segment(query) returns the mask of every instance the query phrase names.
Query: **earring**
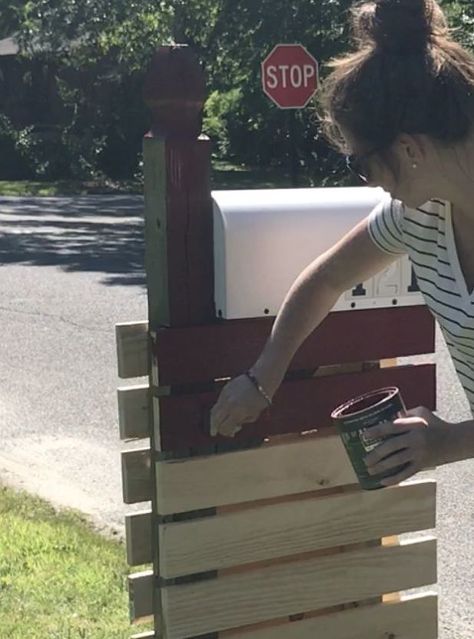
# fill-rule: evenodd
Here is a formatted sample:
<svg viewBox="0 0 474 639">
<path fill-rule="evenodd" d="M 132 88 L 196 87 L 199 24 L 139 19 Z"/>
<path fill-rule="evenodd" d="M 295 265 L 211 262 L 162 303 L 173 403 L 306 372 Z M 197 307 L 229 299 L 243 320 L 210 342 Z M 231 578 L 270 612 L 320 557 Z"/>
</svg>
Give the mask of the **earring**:
<svg viewBox="0 0 474 639">
<path fill-rule="evenodd" d="M 415 163 L 413 163 L 412 166 L 413 169 L 416 169 L 418 165 Z"/>
</svg>

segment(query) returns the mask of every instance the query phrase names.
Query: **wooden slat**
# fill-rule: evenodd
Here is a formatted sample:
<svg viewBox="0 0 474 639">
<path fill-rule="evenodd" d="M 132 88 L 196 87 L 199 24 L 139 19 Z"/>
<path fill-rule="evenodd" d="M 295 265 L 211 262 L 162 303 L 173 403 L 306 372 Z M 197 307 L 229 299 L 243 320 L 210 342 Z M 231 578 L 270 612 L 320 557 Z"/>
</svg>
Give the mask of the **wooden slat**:
<svg viewBox="0 0 474 639">
<path fill-rule="evenodd" d="M 130 639 L 158 639 L 158 637 L 153 630 L 148 632 L 141 633 L 139 634 L 135 634 L 130 637 Z"/>
<path fill-rule="evenodd" d="M 436 540 L 429 541 L 398 546 L 364 548 L 346 553 L 301 560 L 190 584 L 166 587 L 161 590 L 163 622 L 167 632 L 167 639 L 182 639 L 209 632 L 215 632 L 307 611 L 322 609 L 344 603 L 367 599 L 384 593 L 424 586 L 436 582 Z"/>
<path fill-rule="evenodd" d="M 121 323 L 116 325 L 116 339 L 118 370 L 119 377 L 123 379 L 127 378 L 144 376 L 148 375 L 148 321 L 137 322 Z"/>
<path fill-rule="evenodd" d="M 436 509 L 436 482 L 420 483 L 377 491 L 358 491 L 354 493 L 309 498 L 260 507 L 254 507 L 238 512 L 198 520 L 165 524 L 159 526 L 160 576 L 164 578 L 173 578 L 183 575 L 221 569 L 239 565 L 372 540 L 382 537 L 434 528 Z"/>
<path fill-rule="evenodd" d="M 125 439 L 149 437 L 148 390 L 148 384 L 118 388 L 119 418 L 121 438 Z M 186 406 L 195 401 L 202 405 L 207 395 L 198 393 L 193 396 L 175 396 L 168 402 L 162 401 L 163 410 L 160 421 L 163 426 L 163 439 L 167 442 L 168 420 L 180 421 L 184 429 L 186 424 L 192 425 L 192 418 L 188 413 L 185 424 L 180 416 L 175 416 L 175 411 L 186 411 Z M 367 375 L 368 370 L 362 371 L 362 363 L 345 365 L 335 365 L 323 367 L 316 372 L 314 378 L 351 372 Z M 435 384 L 425 369 L 422 374 L 426 376 L 425 387 L 422 382 L 416 385 L 417 397 L 410 397 L 410 388 L 414 393 L 415 385 L 411 386 L 408 391 L 408 400 L 415 400 L 416 404 L 431 404 L 431 396 L 434 392 L 434 388 L 429 386 L 427 391 L 430 396 L 422 395 L 427 384 Z M 347 382 L 347 378 L 335 378 L 327 381 L 323 392 L 318 389 L 314 392 L 323 398 L 327 404 L 329 400 L 328 392 L 339 393 L 341 398 L 344 391 L 343 383 Z M 196 427 L 191 439 L 186 441 L 191 445 L 196 445 L 196 437 L 204 448 L 214 445 L 215 441 L 203 434 L 204 425 L 201 418 L 201 425 Z M 281 418 L 278 414 L 280 407 L 276 404 L 272 411 L 271 430 L 265 434 L 272 434 Z M 293 392 L 295 388 L 294 382 L 284 382 L 278 394 Z M 317 416 L 318 404 L 311 404 L 309 411 L 311 421 Z M 379 384 L 384 384 L 388 379 L 394 381 L 392 375 L 398 375 L 399 371 L 391 371 L 388 378 L 379 379 Z M 418 375 L 420 369 L 415 370 L 409 366 L 409 371 L 410 381 L 414 381 L 412 375 Z M 294 417 L 300 423 L 307 424 L 308 418 L 300 415 Z M 166 387 L 162 387 L 159 391 L 161 397 L 170 396 Z M 301 413 L 304 408 L 300 401 L 288 397 L 288 401 L 298 401 L 297 409 Z M 264 422 L 257 422 L 252 426 L 252 430 L 261 426 L 268 423 L 268 419 Z M 387 368 L 387 363 L 391 360 L 383 360 L 380 364 L 380 368 Z M 248 427 L 240 437 L 248 437 Z M 339 401 L 337 397 L 331 400 L 333 406 Z M 357 367 L 357 371 L 348 371 L 352 367 Z M 155 402 L 159 409 L 159 399 L 155 398 Z M 328 426 L 326 414 L 323 424 Z M 281 422 L 278 427 L 278 433 L 282 430 Z M 408 390 L 402 388 L 406 395 Z M 178 445 L 183 448 L 183 442 Z M 263 415 L 262 420 L 268 415 Z"/>
<path fill-rule="evenodd" d="M 120 436 L 121 440 L 137 438 L 145 438 L 150 437 L 148 396 L 149 392 L 149 384 L 142 384 L 133 386 L 118 388 L 117 392 L 118 398 L 118 407 Z"/>
<path fill-rule="evenodd" d="M 151 510 L 137 513 L 126 515 L 126 546 L 128 563 L 132 566 L 137 566 L 152 562 L 151 535 Z M 183 542 L 183 523 L 162 525 L 167 531 L 160 563 L 162 576 L 168 578 L 177 573 L 173 556 L 176 552 L 175 546 Z M 194 547 L 191 561 L 188 557 L 188 573 L 197 572 L 205 568 L 199 556 L 207 552 L 206 547 L 211 544 L 201 536 L 208 534 L 206 519 L 199 522 L 187 522 L 195 530 Z M 434 509 L 430 514 L 426 512 L 429 508 L 428 503 L 432 494 L 434 499 L 435 486 L 433 482 L 425 482 L 417 491 L 424 493 L 425 500 L 418 503 L 420 510 L 417 514 L 417 523 L 407 524 L 406 530 L 421 530 L 432 525 L 426 520 L 434 518 Z M 408 490 L 411 490 L 404 507 L 409 508 L 415 496 L 411 486 L 384 491 L 384 495 L 389 495 L 392 491 L 403 490 L 406 495 Z M 354 521 L 351 521 L 351 529 L 354 533 L 353 540 L 363 539 L 362 534 L 359 530 L 354 532 Z M 231 565 L 226 556 L 223 562 L 220 555 L 214 553 L 219 559 L 219 566 Z M 362 501 L 366 501 L 365 497 L 371 498 L 381 494 L 377 493 L 362 493 Z M 386 510 L 393 500 L 391 496 L 383 505 L 382 510 Z M 239 520 L 239 526 L 240 536 L 243 536 L 243 523 Z M 177 535 L 175 539 L 170 537 L 171 530 Z M 243 563 L 245 555 L 239 554 L 239 558 Z M 394 519 L 394 513 L 389 513 L 390 520 Z M 338 543 L 335 537 L 330 541 L 334 544 Z M 220 542 L 220 547 L 224 545 L 225 537 Z M 359 501 L 360 495 L 356 494 L 355 501 Z M 248 560 L 256 560 L 255 555 Z M 246 517 L 248 511 L 241 514 Z M 293 521 L 293 530 L 297 523 Z M 353 499 L 346 496 L 346 500 Z M 420 499 L 424 500 L 421 494 Z"/>
<path fill-rule="evenodd" d="M 339 436 L 323 437 L 306 436 L 292 443 L 264 445 L 260 448 L 176 461 L 156 461 L 157 513 L 163 515 L 284 496 L 357 483 L 357 479 Z"/>
<path fill-rule="evenodd" d="M 130 620 L 133 622 L 148 620 L 153 614 L 153 596 L 154 578 L 153 571 L 149 570 L 129 575 L 128 579 L 129 601 Z"/>
<path fill-rule="evenodd" d="M 141 448 L 134 450 L 122 452 L 121 456 L 122 462 L 122 475 L 123 499 L 126 504 L 131 504 L 144 501 L 150 501 L 152 489 L 151 482 L 151 473 L 150 448 Z"/>
<path fill-rule="evenodd" d="M 237 442 L 274 435 L 324 428 L 332 426 L 330 416 L 335 407 L 353 397 L 373 389 L 388 386 L 398 386 L 408 408 L 422 405 L 434 411 L 436 407 L 436 368 L 434 364 L 422 364 L 414 366 L 401 366 L 371 370 L 365 372 L 304 379 L 284 382 L 277 391 L 272 408 L 264 411 L 254 423 L 245 425 L 233 441 Z M 171 395 L 159 399 L 159 439 L 155 444 L 163 451 L 175 451 L 193 447 L 206 449 L 217 443 L 229 442 L 228 438 L 219 436 L 215 438 L 209 436 L 209 414 L 219 395 L 219 391 L 180 395 Z"/>
<path fill-rule="evenodd" d="M 409 596 L 399 602 L 371 605 L 303 620 L 290 625 L 286 623 L 270 627 L 246 631 L 226 631 L 219 634 L 220 639 L 381 639 L 438 639 L 438 601 L 435 594 Z"/>
<path fill-rule="evenodd" d="M 426 306 L 412 306 L 364 310 L 331 312 L 314 332 L 305 341 L 295 355 L 289 367 L 289 371 L 312 369 L 319 366 L 360 361 L 384 359 L 435 352 L 435 324 L 432 316 Z M 255 361 L 270 333 L 275 317 L 254 319 L 219 321 L 211 324 L 159 329 L 154 335 L 153 349 L 160 365 L 160 385 L 198 383 L 212 379 L 239 374 Z M 119 359 L 119 376 L 123 378 L 147 375 L 147 322 L 117 325 L 117 339 Z M 405 324 L 410 324 L 411 331 L 402 330 Z M 120 327 L 128 327 L 126 332 Z"/>
<path fill-rule="evenodd" d="M 292 359 L 289 370 L 306 370 L 326 365 L 383 359 L 434 352 L 435 323 L 431 314 L 425 306 L 414 306 L 351 311 L 331 312 L 314 332 L 308 337 Z M 258 318 L 251 320 L 231 320 L 212 325 L 158 330 L 153 348 L 159 364 L 161 385 L 168 385 L 207 381 L 211 379 L 237 375 L 254 363 L 261 351 L 273 325 L 274 318 Z M 405 325 L 410 325 L 410 332 L 404 329 Z"/>
<path fill-rule="evenodd" d="M 125 519 L 126 539 L 127 561 L 130 566 L 136 566 L 152 562 L 152 510 L 144 511 L 126 515 Z"/>
</svg>

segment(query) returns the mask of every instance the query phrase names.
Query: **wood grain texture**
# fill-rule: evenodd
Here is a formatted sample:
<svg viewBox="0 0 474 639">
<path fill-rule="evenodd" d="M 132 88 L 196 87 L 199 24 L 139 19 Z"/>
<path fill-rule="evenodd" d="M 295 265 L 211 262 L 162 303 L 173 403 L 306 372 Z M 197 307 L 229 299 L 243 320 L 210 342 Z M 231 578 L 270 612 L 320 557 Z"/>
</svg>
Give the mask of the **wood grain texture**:
<svg viewBox="0 0 474 639">
<path fill-rule="evenodd" d="M 243 511 L 193 521 L 164 524 L 159 526 L 160 577 L 171 578 L 183 575 L 227 568 L 234 566 L 367 541 L 408 532 L 431 529 L 435 527 L 436 506 L 436 482 L 421 482 L 415 484 L 377 491 L 360 491 L 322 497 L 317 496 L 260 507 L 256 505 Z"/>
<path fill-rule="evenodd" d="M 148 352 L 149 348 L 148 335 L 148 321 L 138 322 L 120 323 L 115 326 L 116 334 L 116 343 L 118 370 L 118 376 L 123 379 L 148 375 Z"/>
<path fill-rule="evenodd" d="M 361 361 L 386 359 L 434 352 L 435 323 L 432 316 L 425 306 L 406 307 L 337 312 L 330 313 L 297 351 L 289 367 L 288 371 L 313 369 L 320 366 Z M 160 385 L 199 383 L 221 377 L 234 376 L 240 373 L 254 363 L 271 331 L 274 318 L 257 318 L 242 320 L 232 320 L 182 327 L 158 327 L 151 346 L 160 367 Z M 148 321 L 117 325 L 117 347 L 120 378 L 126 378 L 147 375 L 147 360 L 146 356 Z M 403 330 L 403 326 L 410 324 L 410 331 Z"/>
<path fill-rule="evenodd" d="M 438 601 L 435 594 L 410 596 L 400 602 L 376 604 L 310 618 L 290 624 L 282 623 L 278 625 L 270 624 L 266 627 L 237 631 L 225 631 L 219 634 L 219 639 L 385 639 L 438 639 Z"/>
<path fill-rule="evenodd" d="M 153 594 L 154 580 L 153 571 L 149 570 L 129 575 L 128 581 L 130 616 L 131 623 L 147 619 L 153 615 Z"/>
<path fill-rule="evenodd" d="M 403 546 L 380 546 L 274 566 L 196 583 L 165 587 L 161 591 L 163 622 L 166 632 L 166 639 L 181 639 L 210 632 L 220 631 L 306 611 L 322 609 L 347 602 L 362 600 L 382 594 L 431 584 L 436 581 L 436 544 L 434 540 L 412 543 Z"/>
<path fill-rule="evenodd" d="M 151 464 L 150 447 L 143 448 L 122 452 L 121 456 L 122 466 L 122 477 L 123 499 L 126 504 L 132 504 L 151 500 L 152 494 L 152 481 Z"/>
<path fill-rule="evenodd" d="M 183 561 L 187 561 L 187 572 L 192 573 L 206 570 L 209 565 L 208 548 L 213 548 L 215 530 L 219 532 L 218 546 L 239 547 L 239 561 L 254 561 L 258 559 L 251 549 L 252 539 L 246 543 L 243 539 L 246 524 L 252 527 L 252 535 L 256 535 L 263 525 L 259 511 L 249 510 L 243 505 L 239 511 L 236 507 L 220 508 L 217 513 L 225 516 L 226 523 L 222 529 L 206 519 L 185 523 L 162 524 L 160 532 L 164 539 L 160 559 L 161 577 L 169 578 L 178 573 L 178 567 Z M 367 537 L 368 527 L 373 523 L 372 532 L 379 526 L 380 535 L 386 535 L 388 529 L 396 530 L 398 535 L 411 530 L 421 530 L 434 527 L 436 486 L 434 482 L 418 482 L 410 486 L 390 489 L 403 492 L 392 495 L 386 491 L 381 509 L 370 513 L 367 521 L 362 522 L 361 528 L 355 528 L 356 521 L 360 520 L 360 513 L 351 518 L 348 531 L 341 525 L 328 542 L 330 546 L 342 543 L 351 543 L 346 536 L 351 531 L 354 543 Z M 127 557 L 130 567 L 152 562 L 151 537 L 151 511 L 139 512 L 125 516 Z M 318 492 L 252 503 L 252 508 L 275 507 L 275 518 L 285 513 L 293 500 L 301 500 L 310 504 L 318 495 L 322 504 L 315 504 L 314 511 L 323 512 L 329 502 L 326 496 Z M 381 494 L 363 492 L 343 496 L 339 504 L 346 500 L 349 504 L 349 513 L 362 502 L 366 506 L 374 501 L 374 497 Z M 275 541 L 272 545 L 258 548 L 258 556 L 263 558 L 276 555 Z M 216 567 L 232 565 L 229 558 L 214 552 L 212 557 L 218 561 Z M 318 539 L 311 538 L 309 548 L 323 547 L 323 541 L 319 535 Z M 287 526 L 289 522 L 283 521 L 280 529 L 276 523 L 269 536 L 276 537 L 281 529 Z M 321 520 L 328 527 L 335 517 L 332 512 L 327 519 Z M 227 519 L 227 512 L 236 512 L 235 518 Z M 393 501 L 400 507 L 389 511 Z M 342 513 L 340 522 L 350 516 L 346 513 Z M 238 530 L 239 541 L 231 541 Z M 400 518 L 400 508 L 406 515 L 405 519 Z M 387 519 L 379 520 L 388 509 Z M 295 515 L 293 511 L 288 521 L 292 523 Z M 410 510 L 415 503 L 417 509 L 414 514 Z M 318 529 L 318 524 L 313 521 L 310 525 Z M 236 528 L 228 528 L 235 521 Z M 258 517 L 258 530 L 254 529 Z M 296 530 L 299 522 L 294 521 Z M 403 505 L 399 503 L 402 494 Z M 298 536 L 296 532 L 295 543 Z"/>
<path fill-rule="evenodd" d="M 298 350 L 290 363 L 289 371 L 312 370 L 320 366 L 383 359 L 434 352 L 435 326 L 433 317 L 425 305 L 412 307 L 388 308 L 329 313 L 317 329 L 309 336 Z M 232 320 L 206 325 L 158 329 L 152 348 L 160 369 L 160 385 L 199 383 L 222 377 L 232 377 L 244 371 L 256 361 L 270 333 L 275 318 L 258 318 L 242 320 Z M 404 329 L 408 324 L 411 330 Z"/>
<path fill-rule="evenodd" d="M 148 563 L 152 563 L 152 510 L 144 510 L 146 511 L 133 513 L 125 515 L 126 546 L 127 554 L 127 561 L 130 566 L 136 566 Z"/>
<path fill-rule="evenodd" d="M 120 436 L 121 440 L 150 437 L 149 414 L 149 383 L 118 388 L 117 393 Z"/>
<path fill-rule="evenodd" d="M 148 134 L 143 141 L 144 175 L 145 255 L 145 266 L 147 279 L 148 320 L 152 329 L 160 325 L 165 326 L 170 325 L 170 301 L 168 255 L 168 217 L 166 193 L 167 176 L 166 155 L 166 139 Z M 142 374 L 148 374 L 146 369 Z"/>
<path fill-rule="evenodd" d="M 436 368 L 434 364 L 423 364 L 414 366 L 399 366 L 392 368 L 381 368 L 358 373 L 311 378 L 284 382 L 275 394 L 272 408 L 264 411 L 254 423 L 245 425 L 232 441 L 239 442 L 275 435 L 332 427 L 330 414 L 337 406 L 351 398 L 377 388 L 398 386 L 408 408 L 422 405 L 434 411 L 436 407 Z M 159 449 L 163 451 L 177 451 L 192 447 L 205 449 L 220 443 L 228 443 L 229 439 L 221 436 L 209 437 L 209 414 L 219 395 L 220 390 L 190 394 L 174 395 L 159 398 Z"/>
<path fill-rule="evenodd" d="M 154 329 L 161 325 L 178 326 L 199 324 L 214 321 L 213 228 L 212 205 L 210 186 L 210 140 L 203 136 L 199 138 L 166 138 L 149 134 L 144 140 L 145 186 L 145 217 L 146 249 L 145 253 L 150 326 Z"/>
<path fill-rule="evenodd" d="M 277 445 L 265 445 L 260 448 L 197 458 L 156 462 L 156 485 L 158 514 L 163 515 L 271 498 L 358 483 L 339 436 L 313 437 L 307 436 L 295 442 Z"/>
</svg>

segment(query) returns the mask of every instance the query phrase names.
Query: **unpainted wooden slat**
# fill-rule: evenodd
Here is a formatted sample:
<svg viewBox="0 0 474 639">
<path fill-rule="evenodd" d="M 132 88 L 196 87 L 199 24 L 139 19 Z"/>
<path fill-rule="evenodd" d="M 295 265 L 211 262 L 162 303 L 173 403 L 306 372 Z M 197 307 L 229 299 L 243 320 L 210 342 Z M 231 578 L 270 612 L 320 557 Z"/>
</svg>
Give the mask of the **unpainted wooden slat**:
<svg viewBox="0 0 474 639">
<path fill-rule="evenodd" d="M 424 594 L 407 597 L 399 602 L 370 605 L 302 620 L 291 624 L 285 623 L 244 631 L 225 631 L 219 634 L 219 639 L 316 639 L 320 637 L 326 639 L 438 639 L 438 600 L 436 594 Z"/>
<path fill-rule="evenodd" d="M 148 321 L 136 322 L 122 323 L 115 325 L 116 333 L 117 360 L 118 366 L 118 376 L 123 379 L 148 375 Z"/>
<path fill-rule="evenodd" d="M 166 578 L 226 568 L 239 565 L 372 540 L 408 532 L 431 529 L 435 527 L 436 506 L 436 481 L 428 481 L 377 491 L 358 491 L 345 494 L 309 498 L 258 507 L 254 507 L 236 512 L 203 519 L 163 524 L 159 526 L 160 576 Z"/>
<path fill-rule="evenodd" d="M 153 597 L 154 577 L 152 569 L 129 575 L 128 579 L 129 601 L 130 620 L 134 623 L 146 620 L 153 616 Z"/>
<path fill-rule="evenodd" d="M 156 462 L 156 482 L 158 514 L 162 515 L 271 498 L 358 483 L 357 479 L 339 436 L 321 437 L 308 435 L 290 443 L 264 444 L 259 448 L 189 459 L 162 461 Z"/>
<path fill-rule="evenodd" d="M 121 440 L 150 437 L 149 412 L 149 383 L 125 387 L 117 388 L 118 407 L 120 438 Z"/>
<path fill-rule="evenodd" d="M 121 452 L 123 499 L 126 504 L 131 504 L 151 500 L 152 490 L 150 447 L 142 448 Z"/>
<path fill-rule="evenodd" d="M 364 548 L 341 554 L 311 558 L 267 567 L 194 583 L 164 587 L 161 592 L 163 623 L 166 630 L 166 639 L 178 639 L 240 627 L 306 611 L 315 611 L 344 603 L 367 599 L 384 593 L 424 586 L 436 582 L 436 540 L 420 542 L 397 546 Z"/>
<path fill-rule="evenodd" d="M 153 562 L 152 551 L 152 510 L 147 510 L 142 512 L 136 512 L 125 516 L 126 541 L 127 559 L 129 566 L 135 566 Z"/>
</svg>

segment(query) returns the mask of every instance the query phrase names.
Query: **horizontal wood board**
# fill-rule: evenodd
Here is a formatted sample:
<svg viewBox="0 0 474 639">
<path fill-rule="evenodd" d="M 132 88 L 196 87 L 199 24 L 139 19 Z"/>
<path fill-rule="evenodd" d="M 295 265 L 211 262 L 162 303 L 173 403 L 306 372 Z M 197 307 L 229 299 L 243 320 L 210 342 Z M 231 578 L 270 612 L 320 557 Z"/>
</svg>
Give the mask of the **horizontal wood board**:
<svg viewBox="0 0 474 639">
<path fill-rule="evenodd" d="M 332 427 L 331 412 L 339 405 L 349 399 L 374 389 L 389 386 L 398 386 L 408 408 L 422 405 L 432 410 L 436 410 L 436 368 L 434 364 L 415 365 L 371 370 L 365 372 L 304 379 L 284 382 L 275 394 L 272 408 L 264 411 L 254 423 L 245 425 L 232 441 L 238 442 L 275 435 Z M 155 434 L 155 444 L 162 451 L 177 451 L 192 447 L 206 449 L 220 442 L 229 442 L 229 438 L 209 436 L 210 412 L 220 393 L 220 389 L 215 391 L 191 394 L 171 395 L 159 398 L 159 416 L 155 416 L 160 432 Z"/>
<path fill-rule="evenodd" d="M 410 485 L 394 487 L 389 490 L 373 491 L 360 490 L 346 494 L 339 494 L 322 497 L 317 496 L 262 506 L 257 505 L 241 511 L 194 520 L 159 525 L 159 557 L 160 577 L 168 579 L 190 574 L 223 569 L 235 566 L 363 542 L 409 532 L 431 529 L 435 527 L 436 504 L 436 482 L 421 482 Z"/>
<path fill-rule="evenodd" d="M 219 633 L 219 639 L 412 639 L 438 639 L 438 601 L 436 595 L 424 594 L 408 597 L 399 602 L 370 605 L 305 619 L 294 623 L 268 624 L 267 627 L 243 631 L 228 631 Z"/>
<path fill-rule="evenodd" d="M 264 444 L 259 448 L 194 458 L 156 462 L 157 515 L 165 515 L 230 505 L 330 489 L 353 484 L 358 485 L 357 479 L 339 436 L 319 436 L 307 435 L 290 443 Z"/>
<path fill-rule="evenodd" d="M 435 322 L 426 305 L 417 306 L 331 312 L 307 339 L 296 353 L 289 367 L 289 371 L 314 369 L 319 366 L 360 361 L 376 360 L 435 352 Z M 241 320 L 222 320 L 207 324 L 182 327 L 162 327 L 153 331 L 152 349 L 160 367 L 160 385 L 174 385 L 206 382 L 213 379 L 237 375 L 254 363 L 270 333 L 275 318 L 257 318 Z M 134 323 L 116 325 L 118 364 L 118 375 L 124 378 L 148 375 L 147 342 L 148 322 Z"/>
<path fill-rule="evenodd" d="M 400 546 L 381 546 L 272 566 L 215 579 L 188 584 L 168 586 L 161 589 L 163 623 L 166 630 L 166 639 L 181 639 L 269 620 L 286 615 L 298 614 L 303 611 L 316 610 L 354 601 L 363 600 L 385 593 L 424 586 L 436 582 L 436 540 L 429 540 Z"/>
</svg>

